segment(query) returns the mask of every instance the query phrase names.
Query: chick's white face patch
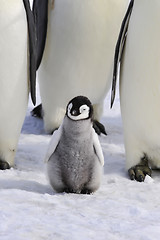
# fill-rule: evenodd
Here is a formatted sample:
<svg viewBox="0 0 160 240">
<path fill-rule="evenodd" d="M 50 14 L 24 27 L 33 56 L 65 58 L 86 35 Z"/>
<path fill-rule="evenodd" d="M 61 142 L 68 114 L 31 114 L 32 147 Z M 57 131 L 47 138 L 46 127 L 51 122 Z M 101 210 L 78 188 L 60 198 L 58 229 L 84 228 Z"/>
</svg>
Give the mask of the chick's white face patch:
<svg viewBox="0 0 160 240">
<path fill-rule="evenodd" d="M 67 110 L 68 117 L 72 119 L 73 120 L 80 120 L 85 119 L 89 117 L 89 113 L 90 109 L 87 105 L 84 105 L 80 106 L 79 110 L 80 114 L 76 116 L 75 116 L 71 114 L 71 110 L 73 106 L 73 105 L 71 102 L 68 107 L 68 112 Z"/>
</svg>

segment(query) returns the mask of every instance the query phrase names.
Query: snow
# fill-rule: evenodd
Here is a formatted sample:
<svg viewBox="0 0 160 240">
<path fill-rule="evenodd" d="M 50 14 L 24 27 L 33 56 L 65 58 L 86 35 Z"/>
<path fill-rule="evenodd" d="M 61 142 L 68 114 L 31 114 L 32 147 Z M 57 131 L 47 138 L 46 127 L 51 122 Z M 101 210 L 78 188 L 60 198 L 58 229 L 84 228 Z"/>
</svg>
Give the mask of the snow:
<svg viewBox="0 0 160 240">
<path fill-rule="evenodd" d="M 95 193 L 91 195 L 65 194 L 58 194 L 53 191 L 49 184 L 45 174 L 45 166 L 44 159 L 51 136 L 44 133 L 42 121 L 31 116 L 30 112 L 33 107 L 30 100 L 19 142 L 15 161 L 16 165 L 15 168 L 0 172 L 0 240 L 38 240 L 42 239 L 49 240 L 111 240 L 126 240 L 130 239 L 143 240 L 155 240 L 159 239 L 160 229 L 160 199 L 159 195 L 160 191 L 160 176 L 159 172 L 154 172 L 152 180 L 148 175 L 144 183 L 129 180 L 125 168 L 125 158 L 122 126 L 119 105 L 119 97 L 116 98 L 115 104 L 112 110 L 109 108 L 110 97 L 109 93 L 105 100 L 102 122 L 106 127 L 108 134 L 107 136 L 101 136 L 100 138 L 105 160 L 103 180 L 100 189 Z M 39 91 L 38 93 L 38 102 L 40 102 Z"/>
</svg>

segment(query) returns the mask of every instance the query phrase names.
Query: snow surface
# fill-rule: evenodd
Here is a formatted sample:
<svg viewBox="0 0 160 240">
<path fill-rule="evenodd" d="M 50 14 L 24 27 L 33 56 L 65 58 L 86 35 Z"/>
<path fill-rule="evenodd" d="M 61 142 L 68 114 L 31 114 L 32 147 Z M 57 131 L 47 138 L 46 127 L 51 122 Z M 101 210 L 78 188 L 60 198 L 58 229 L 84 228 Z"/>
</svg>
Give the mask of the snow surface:
<svg viewBox="0 0 160 240">
<path fill-rule="evenodd" d="M 119 107 L 119 97 L 117 97 L 114 107 L 111 111 L 109 106 L 110 98 L 110 94 L 105 99 L 104 113 L 102 121 L 108 132 L 108 136 L 101 136 L 100 140 L 105 158 L 104 175 L 100 189 L 92 195 L 62 194 L 58 194 L 53 191 L 48 182 L 45 173 L 45 168 L 44 159 L 48 145 L 51 136 L 45 134 L 43 128 L 43 122 L 31 116 L 30 112 L 33 107 L 30 100 L 19 142 L 18 149 L 15 160 L 16 164 L 14 169 L 4 171 L 0 171 L 0 240 L 38 240 L 42 239 L 47 240 L 124 240 L 132 239 L 141 240 L 159 240 L 160 230 L 160 173 L 154 172 L 153 179 L 147 178 L 144 183 L 129 180 L 125 168 L 125 159 L 121 119 Z"/>
</svg>

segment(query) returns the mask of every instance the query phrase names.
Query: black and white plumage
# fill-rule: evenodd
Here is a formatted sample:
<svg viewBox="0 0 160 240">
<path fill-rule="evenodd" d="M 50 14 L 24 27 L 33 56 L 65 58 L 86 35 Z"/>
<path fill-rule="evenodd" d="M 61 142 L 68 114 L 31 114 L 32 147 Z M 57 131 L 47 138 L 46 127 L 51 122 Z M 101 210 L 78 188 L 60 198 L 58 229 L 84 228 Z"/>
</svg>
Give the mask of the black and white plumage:
<svg viewBox="0 0 160 240">
<path fill-rule="evenodd" d="M 34 12 L 37 34 L 37 69 L 40 63 L 38 75 L 43 111 L 44 128 L 47 133 L 51 133 L 61 125 L 65 112 L 66 103 L 75 96 L 82 95 L 87 96 L 92 102 L 94 110 L 94 125 L 97 132 L 105 132 L 99 123 L 103 110 L 103 103 L 106 95 L 109 90 L 111 83 L 111 77 L 113 65 L 114 48 L 118 34 L 120 23 L 128 4 L 128 0 L 88 0 L 84 1 L 80 0 L 34 0 L 33 12 Z M 40 106 L 32 111 L 33 116 L 40 116 L 39 110 L 42 108 Z"/>
<path fill-rule="evenodd" d="M 29 87 L 30 85 L 31 96 L 33 103 L 36 103 L 35 85 L 36 75 L 36 50 L 35 52 L 36 38 L 35 27 L 33 14 L 30 8 L 29 0 L 6 0 L 8 1 L 2 0 L 0 2 L 0 53 L 1 57 L 0 70 L 0 110 L 1 114 L 0 121 L 0 169 L 3 170 L 14 166 L 14 159 L 17 147 L 17 145 L 21 129 L 25 117 L 28 101 L 28 97 Z"/>
<path fill-rule="evenodd" d="M 85 193 L 89 194 L 95 191 L 99 188 L 101 180 L 103 170 L 104 160 L 102 150 L 99 141 L 98 136 L 93 128 L 92 123 L 93 108 L 91 103 L 87 98 L 82 96 L 78 96 L 73 99 L 69 102 L 63 122 L 57 131 L 54 132 L 49 146 L 46 158 L 48 175 L 51 186 L 58 192 L 79 193 Z"/>
<path fill-rule="evenodd" d="M 117 69 L 120 61 L 120 95 L 121 109 L 123 124 L 126 156 L 126 166 L 131 180 L 144 181 L 147 174 L 151 176 L 151 169 L 160 168 L 160 99 L 160 49 L 159 45 L 160 39 L 160 31 L 159 27 L 160 19 L 160 0 L 131 0 L 129 6 L 129 7 L 123 22 L 117 45 L 115 57 L 114 75 L 112 93 L 112 105 L 113 103 Z M 128 37 L 125 38 L 126 32 Z"/>
</svg>

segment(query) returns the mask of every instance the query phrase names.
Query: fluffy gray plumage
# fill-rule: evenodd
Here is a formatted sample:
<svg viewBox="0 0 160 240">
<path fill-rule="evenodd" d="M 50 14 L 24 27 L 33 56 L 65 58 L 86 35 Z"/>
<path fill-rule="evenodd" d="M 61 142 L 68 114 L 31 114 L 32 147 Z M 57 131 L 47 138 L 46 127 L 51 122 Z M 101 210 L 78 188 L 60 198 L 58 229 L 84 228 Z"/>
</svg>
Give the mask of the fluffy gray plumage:
<svg viewBox="0 0 160 240">
<path fill-rule="evenodd" d="M 56 143 L 51 144 L 50 151 L 52 151 L 52 146 L 54 146 L 53 152 L 49 154 L 47 164 L 47 169 L 49 180 L 53 188 L 58 192 L 84 193 L 90 193 L 96 191 L 100 185 L 101 178 L 102 174 L 103 156 L 98 139 L 97 135 L 92 127 L 92 123 L 91 118 L 76 121 L 71 119 L 66 115 L 64 119 L 63 123 L 54 138 L 53 134 L 53 139 Z"/>
</svg>

